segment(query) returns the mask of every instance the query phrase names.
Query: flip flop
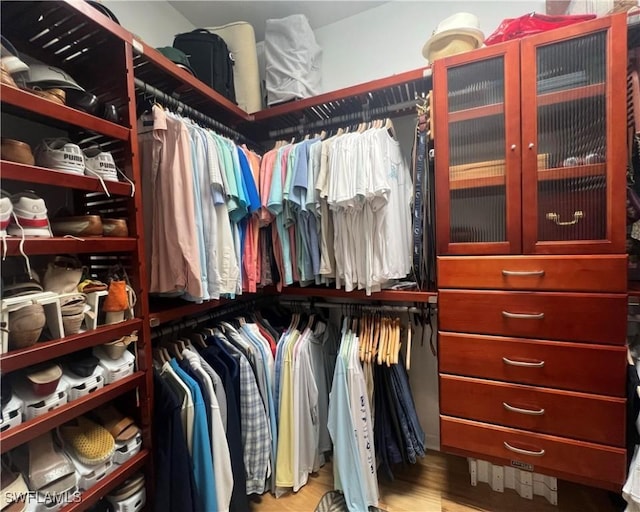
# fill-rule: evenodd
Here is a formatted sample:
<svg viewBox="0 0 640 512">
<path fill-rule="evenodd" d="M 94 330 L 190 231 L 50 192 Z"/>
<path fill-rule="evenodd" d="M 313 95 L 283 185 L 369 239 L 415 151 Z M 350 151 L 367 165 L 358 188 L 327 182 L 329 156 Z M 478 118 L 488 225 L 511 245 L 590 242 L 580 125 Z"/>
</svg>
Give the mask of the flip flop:
<svg viewBox="0 0 640 512">
<path fill-rule="evenodd" d="M 57 495 L 74 492 L 77 487 L 77 477 L 73 464 L 63 452 L 57 450 L 54 444 L 51 432 L 47 433 L 32 440 L 18 449 L 14 452 L 13 461 L 16 467 L 27 477 L 30 490 L 38 492 Z"/>
<path fill-rule="evenodd" d="M 137 426 L 132 418 L 123 416 L 116 408 L 111 405 L 94 410 L 94 413 L 104 427 L 113 437 L 117 442 L 126 442 L 134 438 L 140 431 L 139 427 Z"/>
</svg>

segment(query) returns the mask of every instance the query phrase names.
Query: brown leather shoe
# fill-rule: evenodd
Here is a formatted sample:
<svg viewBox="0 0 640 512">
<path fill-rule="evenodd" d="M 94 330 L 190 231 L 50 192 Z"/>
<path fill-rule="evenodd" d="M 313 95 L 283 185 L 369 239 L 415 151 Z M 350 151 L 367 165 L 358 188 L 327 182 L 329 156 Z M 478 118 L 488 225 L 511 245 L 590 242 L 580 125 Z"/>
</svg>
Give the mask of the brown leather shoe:
<svg viewBox="0 0 640 512">
<path fill-rule="evenodd" d="M 128 237 L 128 227 L 125 219 L 102 219 L 103 232 L 104 236 L 111 237 Z"/>
<path fill-rule="evenodd" d="M 31 148 L 27 143 L 17 140 L 2 137 L 1 142 L 1 146 L 0 155 L 2 159 L 29 165 L 34 165 L 35 161 Z"/>
<path fill-rule="evenodd" d="M 0 63 L 0 82 L 3 84 L 16 88 L 18 87 L 16 83 L 7 69 L 4 65 L 5 64 Z"/>
<path fill-rule="evenodd" d="M 52 101 L 61 105 L 66 105 L 66 94 L 63 89 L 55 88 L 50 89 L 42 90 L 29 89 L 30 92 L 50 101 Z"/>
<path fill-rule="evenodd" d="M 77 216 L 53 218 L 50 222 L 53 233 L 58 236 L 71 235 L 82 237 L 103 236 L 103 224 L 99 215 L 85 215 L 83 216 Z"/>
</svg>

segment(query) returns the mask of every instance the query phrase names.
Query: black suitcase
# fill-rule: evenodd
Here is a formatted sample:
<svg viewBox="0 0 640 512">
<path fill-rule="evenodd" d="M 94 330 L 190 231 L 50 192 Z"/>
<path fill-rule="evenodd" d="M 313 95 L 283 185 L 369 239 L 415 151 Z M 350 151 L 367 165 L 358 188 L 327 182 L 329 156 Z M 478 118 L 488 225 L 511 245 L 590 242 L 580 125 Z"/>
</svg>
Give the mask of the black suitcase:
<svg viewBox="0 0 640 512">
<path fill-rule="evenodd" d="M 204 29 L 197 29 L 193 31 L 177 35 L 172 45 L 187 55 L 192 68 L 199 79 L 236 104 L 233 71 L 233 58 L 224 40 L 219 36 Z"/>
</svg>

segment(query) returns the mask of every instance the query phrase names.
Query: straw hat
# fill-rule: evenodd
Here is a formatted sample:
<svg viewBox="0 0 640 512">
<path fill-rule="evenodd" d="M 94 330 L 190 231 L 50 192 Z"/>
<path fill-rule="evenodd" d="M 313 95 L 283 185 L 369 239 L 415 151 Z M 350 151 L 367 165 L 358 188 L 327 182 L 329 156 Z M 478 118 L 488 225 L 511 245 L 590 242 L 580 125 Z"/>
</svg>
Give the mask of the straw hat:
<svg viewBox="0 0 640 512">
<path fill-rule="evenodd" d="M 480 30 L 478 18 L 473 14 L 461 12 L 453 15 L 440 22 L 433 33 L 431 37 L 425 44 L 422 51 L 423 56 L 431 63 L 436 59 L 468 51 L 479 47 L 483 44 L 484 38 L 484 33 Z"/>
</svg>

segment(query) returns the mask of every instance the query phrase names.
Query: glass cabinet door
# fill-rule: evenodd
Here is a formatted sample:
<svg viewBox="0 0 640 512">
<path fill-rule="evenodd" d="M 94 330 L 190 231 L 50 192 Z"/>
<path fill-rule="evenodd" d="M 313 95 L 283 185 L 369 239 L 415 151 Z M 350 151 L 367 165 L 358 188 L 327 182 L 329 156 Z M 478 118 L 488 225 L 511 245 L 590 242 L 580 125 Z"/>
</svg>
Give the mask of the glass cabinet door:
<svg viewBox="0 0 640 512">
<path fill-rule="evenodd" d="M 507 254 L 520 252 L 520 129 L 518 116 L 519 100 L 518 41 L 434 61 L 434 76 L 436 188 L 438 201 L 437 224 L 438 254 Z"/>
<path fill-rule="evenodd" d="M 591 253 L 624 252 L 625 206 L 624 185 L 626 166 L 626 25 L 624 16 L 614 16 L 522 39 L 522 66 L 523 224 L 523 248 L 525 253 Z"/>
</svg>

